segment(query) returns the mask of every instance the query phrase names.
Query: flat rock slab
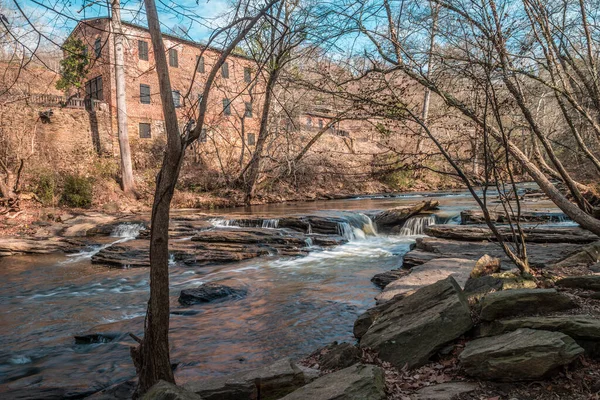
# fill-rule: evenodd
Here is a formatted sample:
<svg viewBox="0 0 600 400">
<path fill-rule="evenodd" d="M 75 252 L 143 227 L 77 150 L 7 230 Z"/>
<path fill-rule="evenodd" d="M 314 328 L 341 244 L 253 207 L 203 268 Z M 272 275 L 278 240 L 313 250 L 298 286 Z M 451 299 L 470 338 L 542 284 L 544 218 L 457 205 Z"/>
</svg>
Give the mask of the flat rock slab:
<svg viewBox="0 0 600 400">
<path fill-rule="evenodd" d="M 406 365 L 410 368 L 418 367 L 427 363 L 430 357 L 445 344 L 457 338 L 469 330 L 473 325 L 467 300 L 458 283 L 450 276 L 433 284 L 421 288 L 407 297 L 396 300 L 381 312 L 360 340 L 359 345 L 377 351 L 381 359 L 401 368 Z"/>
<path fill-rule="evenodd" d="M 481 324 L 479 328 L 479 335 L 484 336 L 493 336 L 502 334 L 522 328 L 561 332 L 571 337 L 585 350 L 587 354 L 593 357 L 600 357 L 600 320 L 597 316 L 581 315 L 568 315 L 566 316 L 551 316 L 529 317 L 499 320 L 488 323 Z"/>
<path fill-rule="evenodd" d="M 178 300 L 181 305 L 189 305 L 213 302 L 219 300 L 223 300 L 229 298 L 242 298 L 247 294 L 247 290 L 242 288 L 234 288 L 224 285 L 213 283 L 206 283 L 196 288 L 184 289 L 181 292 Z"/>
<path fill-rule="evenodd" d="M 406 269 L 410 269 L 416 266 L 421 265 L 428 261 L 439 258 L 453 258 L 450 256 L 446 256 L 439 254 L 418 249 L 413 249 L 404 255 L 402 264 L 402 268 Z"/>
<path fill-rule="evenodd" d="M 545 377 L 563 365 L 567 365 L 585 351 L 570 337 L 562 333 L 541 330 L 519 329 L 506 334 L 478 339 L 467 343 L 464 350 L 459 357 L 460 363 L 467 374 L 477 378 L 504 381 L 514 381 L 533 380 Z"/>
<path fill-rule="evenodd" d="M 262 400 L 274 400 L 282 397 L 309 382 L 311 378 L 289 358 L 285 358 L 265 367 L 236 373 L 230 376 L 198 382 L 191 382 L 185 385 L 184 388 L 199 395 L 205 400 L 252 400 L 260 398 Z"/>
<path fill-rule="evenodd" d="M 333 371 L 343 369 L 359 362 L 362 354 L 361 350 L 356 346 L 349 343 L 343 343 L 339 344 L 334 342 L 312 353 L 311 356 L 316 358 L 320 369 L 326 371 Z"/>
<path fill-rule="evenodd" d="M 422 212 L 437 209 L 439 202 L 431 200 L 424 201 L 411 206 L 405 206 L 393 208 L 382 212 L 376 215 L 373 220 L 379 230 L 383 232 L 389 231 L 400 226 L 409 218 Z"/>
<path fill-rule="evenodd" d="M 62 252 L 71 251 L 79 247 L 71 242 L 60 238 L 50 238 L 30 239 L 14 237 L 2 237 L 0 240 L 0 257 L 17 255 L 22 254 L 48 254 Z"/>
<path fill-rule="evenodd" d="M 594 242 L 600 239 L 598 236 L 588 231 L 578 227 L 552 227 L 537 226 L 533 227 L 522 227 L 526 243 L 568 243 L 585 244 Z M 496 241 L 496 237 L 486 225 L 431 225 L 425 228 L 425 233 L 430 236 L 440 238 L 464 241 L 481 241 L 483 240 Z M 497 226 L 496 228 L 505 240 L 512 240 L 512 233 L 509 227 Z"/>
<path fill-rule="evenodd" d="M 408 275 L 410 271 L 406 269 L 393 269 L 395 270 L 388 271 L 381 273 L 375 275 L 371 280 L 375 285 L 382 289 L 386 287 L 390 283 Z"/>
<path fill-rule="evenodd" d="M 491 293 L 485 296 L 481 301 L 481 314 L 480 316 L 483 321 L 492 321 L 501 318 L 510 317 L 520 315 L 547 313 L 572 309 L 577 307 L 577 304 L 569 297 L 552 289 L 516 289 Z"/>
<path fill-rule="evenodd" d="M 497 243 L 487 241 L 483 242 L 466 242 L 428 237 L 416 239 L 416 248 L 422 251 L 438 254 L 438 257 L 450 257 L 471 258 L 476 260 L 487 254 L 492 257 L 500 258 L 505 266 L 514 266 L 502 249 Z M 570 243 L 554 243 L 550 244 L 536 243 L 529 243 L 527 249 L 530 264 L 535 267 L 544 267 L 554 263 L 581 249 L 581 245 Z"/>
<path fill-rule="evenodd" d="M 411 396 L 411 400 L 448 400 L 460 395 L 472 392 L 479 388 L 478 383 L 468 382 L 449 382 L 430 386 L 419 389 L 415 394 Z"/>
<path fill-rule="evenodd" d="M 554 265 L 556 267 L 567 267 L 579 264 L 592 265 L 600 261 L 600 241 L 598 241 L 576 249 L 575 249 L 570 253 L 565 255 L 565 257 L 561 258 L 560 261 L 556 261 Z"/>
<path fill-rule="evenodd" d="M 150 388 L 141 398 L 141 400 L 202 400 L 202 397 L 181 387 L 172 384 L 164 381 L 160 381 L 160 382 Z"/>
<path fill-rule="evenodd" d="M 600 291 L 600 275 L 587 275 L 583 276 L 576 276 L 566 277 L 557 281 L 556 284 L 561 287 L 574 288 L 589 290 Z"/>
<path fill-rule="evenodd" d="M 520 222 L 541 222 L 545 223 L 552 222 L 562 222 L 568 220 L 568 218 L 564 213 L 558 212 L 545 212 L 525 211 L 521 211 L 520 218 Z M 485 224 L 485 219 L 481 210 L 465 210 L 460 213 L 461 219 L 461 225 L 476 224 Z M 508 223 L 505 213 L 499 212 L 489 211 L 491 221 L 497 223 Z"/>
<path fill-rule="evenodd" d="M 386 398 L 385 390 L 384 373 L 382 369 L 373 365 L 356 364 L 352 366 L 319 378 L 282 398 L 282 400 L 382 400 Z"/>
<path fill-rule="evenodd" d="M 376 296 L 377 303 L 380 304 L 390 300 L 397 295 L 407 295 L 423 287 L 452 276 L 461 287 L 464 287 L 475 264 L 476 260 L 460 258 L 445 258 L 441 259 L 434 259 L 411 269 L 409 274 L 398 279 L 388 284 L 380 294 Z"/>
</svg>

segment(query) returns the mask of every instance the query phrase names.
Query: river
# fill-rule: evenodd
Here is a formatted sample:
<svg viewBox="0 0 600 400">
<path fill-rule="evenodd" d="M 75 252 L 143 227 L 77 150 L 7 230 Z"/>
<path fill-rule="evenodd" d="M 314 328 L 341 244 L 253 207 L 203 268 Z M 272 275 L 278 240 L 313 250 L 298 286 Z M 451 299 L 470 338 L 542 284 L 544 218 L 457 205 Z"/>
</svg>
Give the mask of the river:
<svg viewBox="0 0 600 400">
<path fill-rule="evenodd" d="M 380 291 L 369 281 L 373 275 L 401 266 L 402 258 L 414 242 L 415 235 L 426 221 L 415 221 L 412 229 L 396 236 L 369 235 L 354 228 L 349 243 L 336 247 L 312 252 L 306 257 L 281 258 L 276 256 L 263 257 L 242 262 L 199 267 L 192 267 L 172 262 L 170 266 L 171 304 L 172 311 L 170 335 L 173 361 L 179 363 L 176 373 L 177 382 L 201 379 L 259 366 L 286 356 L 301 357 L 333 341 L 353 341 L 352 329 L 355 318 L 374 304 L 374 296 Z M 90 259 L 97 246 L 73 255 L 20 256 L 0 258 L 0 393 L 26 388 L 68 388 L 74 395 L 92 392 L 132 377 L 135 373 L 129 355 L 129 348 L 135 343 L 125 334 L 129 331 L 141 336 L 148 293 L 148 272 L 146 268 L 116 269 L 91 264 Z M 441 205 L 436 217 L 438 223 L 456 223 L 459 211 L 475 205 L 467 192 L 421 193 L 290 204 L 282 204 L 214 211 L 216 215 L 258 215 L 271 218 L 298 213 L 353 217 L 357 214 L 413 203 L 426 197 L 440 201 Z M 245 298 L 184 308 L 177 303 L 178 291 L 206 282 L 217 282 L 249 290 Z M 117 338 L 109 343 L 75 344 L 74 335 L 90 332 L 113 334 Z M 116 232 L 106 243 L 135 237 L 136 227 L 127 226 Z M 195 210 L 176 210 L 177 214 L 195 213 Z M 551 207 L 540 204 L 540 211 Z"/>
</svg>

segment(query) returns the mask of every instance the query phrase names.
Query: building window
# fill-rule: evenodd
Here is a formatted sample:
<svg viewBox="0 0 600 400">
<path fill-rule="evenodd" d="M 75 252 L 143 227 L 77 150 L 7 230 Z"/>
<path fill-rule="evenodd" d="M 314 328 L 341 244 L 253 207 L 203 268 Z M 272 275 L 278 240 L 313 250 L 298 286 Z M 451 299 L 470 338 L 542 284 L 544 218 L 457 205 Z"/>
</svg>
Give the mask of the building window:
<svg viewBox="0 0 600 400">
<path fill-rule="evenodd" d="M 223 114 L 227 116 L 231 115 L 231 103 L 229 99 L 225 98 L 224 100 L 223 98 Z"/>
<path fill-rule="evenodd" d="M 255 134 L 253 133 L 248 133 L 247 144 L 250 146 L 254 146 L 255 144 Z"/>
<path fill-rule="evenodd" d="M 149 60 L 148 47 L 148 42 L 142 40 L 138 40 L 138 46 L 139 60 L 143 60 L 147 61 Z"/>
<path fill-rule="evenodd" d="M 252 118 L 253 114 L 252 106 L 252 102 L 246 102 L 245 105 L 245 117 Z"/>
<path fill-rule="evenodd" d="M 181 106 L 181 96 L 179 91 L 177 90 L 173 90 L 172 92 L 173 102 L 175 107 L 177 108 Z"/>
<path fill-rule="evenodd" d="M 101 55 L 102 47 L 101 38 L 99 37 L 95 39 L 94 45 L 94 49 L 95 57 L 96 59 L 100 57 Z"/>
<path fill-rule="evenodd" d="M 150 86 L 144 84 L 140 84 L 140 103 L 145 104 L 151 104 Z"/>
<path fill-rule="evenodd" d="M 201 131 L 199 138 L 199 142 L 203 143 L 207 142 L 207 129 L 205 128 L 204 127 Z"/>
<path fill-rule="evenodd" d="M 323 127 L 323 120 L 321 119 L 318 120 L 318 125 L 321 130 Z"/>
<path fill-rule="evenodd" d="M 85 85 L 86 98 L 89 99 L 99 100 L 103 100 L 103 85 L 102 76 L 98 76 L 86 82 Z"/>
<path fill-rule="evenodd" d="M 225 78 L 229 78 L 229 73 L 228 62 L 224 62 L 222 66 L 221 65 L 221 69 L 222 77 Z"/>
<path fill-rule="evenodd" d="M 173 49 L 169 49 L 169 66 L 177 68 L 178 66 L 178 54 L 177 50 L 172 48 Z"/>
<path fill-rule="evenodd" d="M 197 65 L 197 72 L 199 73 L 203 73 L 205 72 L 205 68 L 204 57 L 202 56 L 197 56 L 197 61 L 196 59 Z"/>
<path fill-rule="evenodd" d="M 249 67 L 245 67 L 244 70 L 244 81 L 247 83 L 251 83 L 252 79 L 251 72 L 251 68 Z"/>
<path fill-rule="evenodd" d="M 151 124 L 149 123 L 139 123 L 139 137 L 142 138 L 151 138 Z"/>
<path fill-rule="evenodd" d="M 306 122 L 306 126 L 308 127 L 312 127 L 312 121 L 311 117 L 307 117 Z"/>
</svg>

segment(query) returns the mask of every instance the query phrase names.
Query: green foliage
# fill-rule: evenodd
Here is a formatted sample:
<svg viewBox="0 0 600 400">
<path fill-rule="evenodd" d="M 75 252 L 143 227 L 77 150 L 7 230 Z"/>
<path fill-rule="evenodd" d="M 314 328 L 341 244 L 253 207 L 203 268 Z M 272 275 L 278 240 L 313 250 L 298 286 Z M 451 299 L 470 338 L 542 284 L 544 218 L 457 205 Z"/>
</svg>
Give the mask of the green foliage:
<svg viewBox="0 0 600 400">
<path fill-rule="evenodd" d="M 395 190 L 404 191 L 402 190 L 407 190 L 413 187 L 415 182 L 412 171 L 406 170 L 399 170 L 384 174 L 381 178 L 380 181 Z"/>
<path fill-rule="evenodd" d="M 39 175 L 35 186 L 34 191 L 44 206 L 53 206 L 56 190 L 56 182 L 53 174 L 48 173 L 44 173 Z"/>
<path fill-rule="evenodd" d="M 65 56 L 60 62 L 61 76 L 56 84 L 56 88 L 60 90 L 66 90 L 73 87 L 78 89 L 82 87 L 84 79 L 87 73 L 90 60 L 89 56 L 87 53 L 87 46 L 81 39 L 70 37 L 64 44 L 63 49 Z"/>
<path fill-rule="evenodd" d="M 92 206 L 93 190 L 92 183 L 88 178 L 70 175 L 66 177 L 60 203 L 65 206 L 77 208 L 88 208 Z"/>
</svg>

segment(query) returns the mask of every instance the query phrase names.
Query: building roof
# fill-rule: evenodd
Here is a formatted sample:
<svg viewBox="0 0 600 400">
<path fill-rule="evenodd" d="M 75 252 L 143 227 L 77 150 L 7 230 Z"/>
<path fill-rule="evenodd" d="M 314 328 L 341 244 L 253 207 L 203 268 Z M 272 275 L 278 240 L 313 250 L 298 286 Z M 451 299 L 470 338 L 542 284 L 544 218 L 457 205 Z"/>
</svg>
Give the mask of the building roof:
<svg viewBox="0 0 600 400">
<path fill-rule="evenodd" d="M 223 51 L 223 49 L 216 47 L 212 46 L 208 46 L 204 43 L 198 42 L 180 37 L 172 34 L 161 32 L 163 37 L 186 44 L 203 49 L 207 49 L 212 50 L 219 53 Z M 93 18 L 87 18 L 79 20 L 76 26 L 71 32 L 65 41 L 69 39 L 74 32 L 82 25 L 89 25 L 90 27 L 94 27 L 88 23 L 93 21 L 97 21 L 104 20 L 110 21 L 110 17 L 97 17 Z M 150 32 L 147 27 L 130 22 L 122 21 L 121 24 L 127 26 L 142 30 L 146 32 Z M 237 53 L 231 53 L 230 56 L 249 60 L 253 60 L 251 57 Z"/>
</svg>

